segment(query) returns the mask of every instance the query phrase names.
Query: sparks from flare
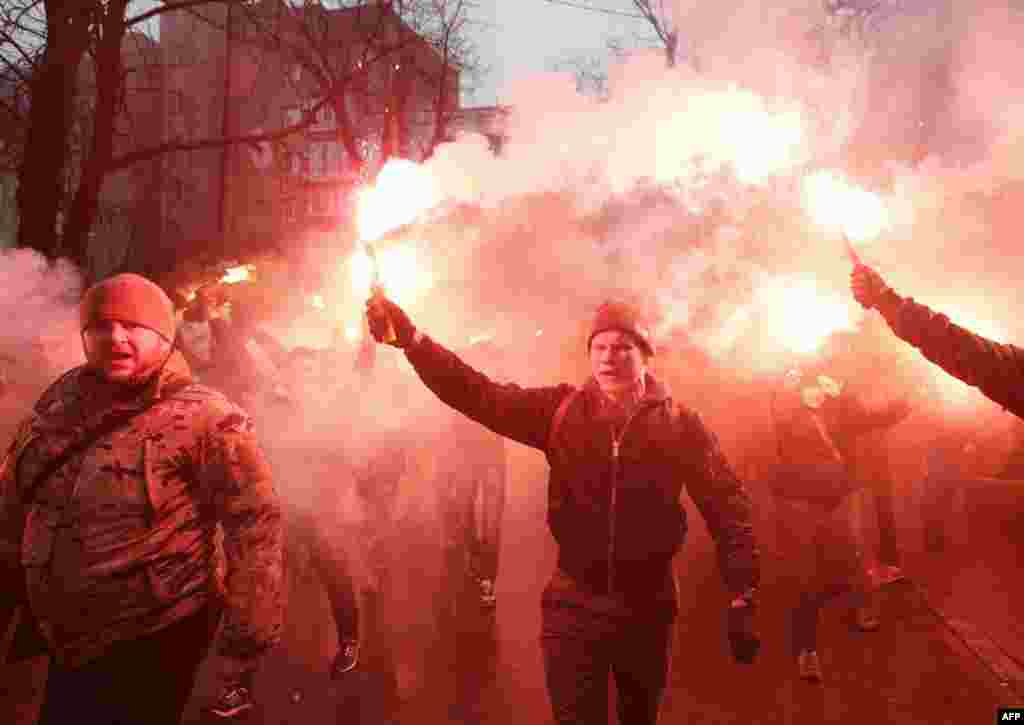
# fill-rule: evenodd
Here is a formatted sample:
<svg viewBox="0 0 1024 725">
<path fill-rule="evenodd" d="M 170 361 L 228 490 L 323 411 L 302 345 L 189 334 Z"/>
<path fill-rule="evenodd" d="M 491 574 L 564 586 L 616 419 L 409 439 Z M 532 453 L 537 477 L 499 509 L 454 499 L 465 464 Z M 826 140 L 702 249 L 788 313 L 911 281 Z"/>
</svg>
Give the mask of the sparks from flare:
<svg viewBox="0 0 1024 725">
<path fill-rule="evenodd" d="M 374 183 L 357 191 L 356 220 L 361 246 L 349 260 L 352 287 L 355 294 L 365 298 L 385 282 L 389 294 L 399 305 L 407 305 L 415 302 L 432 284 L 428 262 L 417 250 L 415 246 L 408 243 L 377 250 L 370 244 L 393 230 L 413 222 L 438 203 L 439 193 L 433 178 L 419 165 L 405 159 L 391 159 L 381 169 Z"/>
<path fill-rule="evenodd" d="M 804 202 L 811 218 L 822 227 L 839 230 L 851 240 L 861 242 L 876 238 L 885 230 L 889 222 L 886 206 L 879 195 L 853 185 L 829 170 L 822 170 L 804 177 L 802 185 Z"/>
</svg>

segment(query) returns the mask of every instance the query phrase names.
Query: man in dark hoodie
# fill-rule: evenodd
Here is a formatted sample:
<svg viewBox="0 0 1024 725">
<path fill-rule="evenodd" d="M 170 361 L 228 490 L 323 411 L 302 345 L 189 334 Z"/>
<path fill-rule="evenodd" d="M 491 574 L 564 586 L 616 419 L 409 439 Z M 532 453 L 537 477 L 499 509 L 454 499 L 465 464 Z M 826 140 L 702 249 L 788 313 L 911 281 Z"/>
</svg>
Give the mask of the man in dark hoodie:
<svg viewBox="0 0 1024 725">
<path fill-rule="evenodd" d="M 732 652 L 739 662 L 753 662 L 760 644 L 754 625 L 760 567 L 752 524 L 750 497 L 698 415 L 671 399 L 663 386 L 647 370 L 653 350 L 648 332 L 635 308 L 621 303 L 606 303 L 597 310 L 587 345 L 593 376 L 581 387 L 566 385 L 532 388 L 496 384 L 416 329 L 403 310 L 381 295 L 367 302 L 368 321 L 375 339 L 400 347 L 426 385 L 445 403 L 498 434 L 545 452 L 550 466 L 548 525 L 558 545 L 558 566 L 542 598 L 542 646 L 549 695 L 557 723 L 607 722 L 608 675 L 615 676 L 619 722 L 625 725 L 654 725 L 667 682 L 674 620 L 678 610 L 678 593 L 671 562 L 685 540 L 686 518 L 681 496 L 684 483 L 717 544 L 722 575 L 730 593 L 725 605 Z"/>
</svg>

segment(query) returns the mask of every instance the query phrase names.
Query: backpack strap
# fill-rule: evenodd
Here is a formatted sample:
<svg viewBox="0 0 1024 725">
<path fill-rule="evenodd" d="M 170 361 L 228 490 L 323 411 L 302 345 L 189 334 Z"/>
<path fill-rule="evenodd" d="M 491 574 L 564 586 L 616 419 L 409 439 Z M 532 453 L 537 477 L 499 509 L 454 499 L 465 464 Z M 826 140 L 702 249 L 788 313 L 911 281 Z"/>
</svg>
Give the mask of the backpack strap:
<svg viewBox="0 0 1024 725">
<path fill-rule="evenodd" d="M 567 394 L 560 402 L 552 418 L 547 441 L 547 450 L 552 451 L 557 434 L 572 402 L 582 393 L 577 389 Z"/>
<path fill-rule="evenodd" d="M 45 468 L 37 474 L 28 487 L 22 492 L 21 499 L 23 505 L 27 506 L 32 504 L 36 493 L 43 483 L 57 472 L 71 459 L 77 455 L 86 451 L 104 437 L 125 427 L 138 417 L 158 406 L 162 403 L 175 400 L 185 399 L 184 396 L 173 395 L 166 398 L 158 399 L 139 409 L 116 415 L 111 416 L 99 425 L 83 434 L 82 438 L 68 446 L 46 464 Z"/>
</svg>

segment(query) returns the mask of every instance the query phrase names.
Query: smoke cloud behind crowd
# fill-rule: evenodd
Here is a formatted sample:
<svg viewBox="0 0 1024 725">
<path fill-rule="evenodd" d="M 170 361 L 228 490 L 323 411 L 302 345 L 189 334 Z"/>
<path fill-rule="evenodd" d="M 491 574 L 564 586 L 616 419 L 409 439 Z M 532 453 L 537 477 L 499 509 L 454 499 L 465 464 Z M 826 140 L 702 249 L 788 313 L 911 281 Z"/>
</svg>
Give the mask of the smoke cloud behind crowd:
<svg viewBox="0 0 1024 725">
<path fill-rule="evenodd" d="M 681 340 L 745 376 L 779 372 L 797 353 L 777 347 L 774 327 L 801 323 L 764 307 L 779 279 L 813 283 L 825 304 L 846 306 L 855 325 L 861 318 L 847 291 L 849 263 L 839 234 L 814 224 L 803 205 L 799 182 L 812 169 L 834 169 L 881 194 L 889 210 L 889 225 L 877 239 L 864 241 L 859 250 L 897 288 L 984 333 L 1008 340 L 1023 338 L 1015 305 L 1020 263 L 1013 249 L 1014 199 L 1024 180 L 1019 95 L 1004 69 L 1021 65 L 1019 16 L 998 4 L 907 2 L 880 21 L 868 49 L 825 28 L 833 59 L 829 65 L 810 63 L 815 47 L 807 29 L 824 21 L 819 2 L 676 3 L 674 19 L 686 30 L 686 50 L 700 60 L 699 71 L 684 59 L 667 69 L 662 52 L 633 52 L 611 67 L 606 99 L 580 94 L 571 75 L 556 73 L 519 80 L 506 95 L 512 110 L 503 153 L 495 158 L 477 135 L 441 147 L 425 166 L 444 201 L 401 235 L 415 244 L 431 284 L 406 305 L 415 323 L 456 350 L 486 336 L 503 354 L 480 363 L 484 370 L 528 385 L 578 379 L 586 372 L 582 335 L 593 306 L 610 295 L 639 299 L 657 321 L 658 342 L 667 347 Z M 17 251 L 0 256 L 0 350 L 13 378 L 23 375 L 37 384 L 43 370 L 26 355 L 42 355 L 50 375 L 81 362 L 75 312 L 81 277 L 67 265 L 48 266 L 32 253 Z M 422 390 L 397 352 L 380 350 L 383 386 L 369 403 L 305 387 L 306 420 L 293 431 L 281 416 L 267 415 L 261 422 L 268 440 L 301 431 L 304 442 L 319 445 L 334 437 L 341 414 L 363 427 L 340 433 L 357 452 L 365 431 L 431 430 L 446 412 Z M 938 91 L 919 70 L 936 59 L 948 61 L 950 88 L 920 163 L 884 163 L 887 143 L 901 130 L 922 123 L 920 96 Z M 305 261 L 325 269 L 323 296 L 334 323 L 357 327 L 363 302 L 349 289 L 347 248 L 334 246 Z M 323 347 L 333 340 L 330 328 L 294 289 L 281 289 L 280 314 L 267 325 L 288 344 Z M 868 174 L 853 171 L 862 147 L 883 160 Z M 879 93 L 877 87 L 887 75 L 920 80 Z M 296 500 L 312 501 L 310 491 L 294 490 Z"/>
</svg>

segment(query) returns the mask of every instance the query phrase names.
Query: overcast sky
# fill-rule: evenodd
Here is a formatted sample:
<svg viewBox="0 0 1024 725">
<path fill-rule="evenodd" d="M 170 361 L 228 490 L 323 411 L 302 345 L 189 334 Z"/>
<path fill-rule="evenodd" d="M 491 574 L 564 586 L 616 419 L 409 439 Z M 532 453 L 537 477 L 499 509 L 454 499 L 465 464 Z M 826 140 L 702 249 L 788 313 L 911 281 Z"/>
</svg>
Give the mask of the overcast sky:
<svg viewBox="0 0 1024 725">
<path fill-rule="evenodd" d="M 598 13 L 550 3 L 546 0 L 484 0 L 480 3 L 479 16 L 488 26 L 480 31 L 480 48 L 482 59 L 491 69 L 479 93 L 465 100 L 474 105 L 490 105 L 501 99 L 503 90 L 514 79 L 549 70 L 556 64 L 575 55 L 605 55 L 605 38 L 610 36 L 633 37 L 644 33 L 647 26 L 640 21 L 616 15 Z M 632 4 L 629 0 L 580 0 L 580 4 L 588 4 L 627 11 Z"/>
</svg>

